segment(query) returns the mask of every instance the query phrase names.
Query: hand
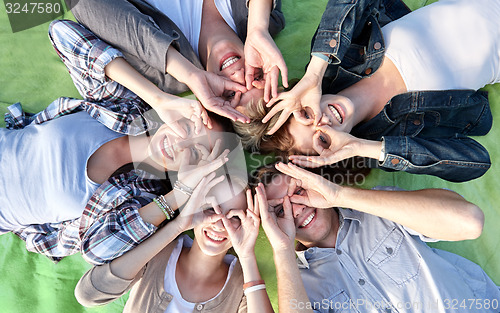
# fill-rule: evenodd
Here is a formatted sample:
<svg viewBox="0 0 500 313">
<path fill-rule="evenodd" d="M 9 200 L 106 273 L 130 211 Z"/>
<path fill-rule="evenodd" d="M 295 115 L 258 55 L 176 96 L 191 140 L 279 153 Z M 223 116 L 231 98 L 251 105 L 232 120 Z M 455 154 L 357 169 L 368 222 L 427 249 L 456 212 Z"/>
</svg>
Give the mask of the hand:
<svg viewBox="0 0 500 313">
<path fill-rule="evenodd" d="M 195 147 L 199 149 L 200 153 L 202 154 L 201 159 L 196 165 L 189 164 L 189 156 L 190 152 L 189 149 L 183 149 L 181 157 L 181 162 L 178 173 L 177 179 L 189 188 L 194 189 L 204 177 L 215 171 L 228 161 L 227 156 L 229 152 L 227 149 L 220 153 L 221 145 L 221 140 L 217 139 L 211 152 L 202 145 L 196 143 Z M 179 192 L 175 192 L 178 207 L 188 200 L 188 196 Z"/>
<path fill-rule="evenodd" d="M 251 258 L 255 258 L 255 245 L 259 230 L 260 221 L 258 209 L 258 205 L 255 203 L 250 190 L 247 190 L 246 194 L 247 200 L 247 211 L 234 209 L 228 212 L 227 215 L 222 218 L 222 221 L 227 231 L 235 251 L 240 259 Z M 241 221 L 240 225 L 236 228 L 231 219 L 237 218 Z M 216 205 L 215 210 L 219 215 L 221 212 L 220 208 Z"/>
<path fill-rule="evenodd" d="M 224 216 L 220 214 L 214 214 L 208 215 L 203 213 L 203 208 L 205 204 L 212 204 L 216 200 L 212 197 L 207 197 L 208 192 L 210 191 L 212 187 L 224 180 L 224 176 L 222 176 L 215 178 L 215 173 L 211 173 L 207 176 L 202 178 L 201 180 L 194 190 L 192 195 L 186 204 L 182 209 L 178 208 L 180 213 L 172 222 L 178 229 L 179 234 L 202 223 L 212 223 L 217 221 Z"/>
<path fill-rule="evenodd" d="M 289 176 L 295 179 L 296 186 L 295 185 L 288 189 L 288 194 L 291 202 L 317 208 L 330 208 L 335 206 L 337 196 L 340 191 L 341 187 L 318 175 L 298 167 L 291 163 L 285 164 L 281 162 L 275 165 L 277 169 L 284 174 Z M 297 186 L 303 188 L 304 192 L 300 194 L 294 193 Z"/>
<path fill-rule="evenodd" d="M 168 94 L 162 93 L 162 95 L 156 100 L 154 104 L 150 104 L 155 110 L 164 123 L 169 124 L 169 126 L 175 134 L 182 138 L 188 137 L 186 131 L 178 122 L 180 119 L 185 118 L 191 120 L 195 126 L 195 134 L 199 134 L 202 128 L 202 125 L 206 125 L 207 127 L 212 128 L 210 120 L 206 111 L 199 101 L 191 99 L 174 96 Z"/>
<path fill-rule="evenodd" d="M 201 70 L 197 70 L 190 78 L 190 79 L 185 82 L 206 109 L 220 115 L 228 118 L 234 121 L 249 122 L 249 118 L 236 110 L 235 107 L 238 105 L 241 94 L 247 91 L 245 87 L 235 82 L 215 74 Z M 234 97 L 229 100 L 230 95 L 225 95 L 226 92 L 234 93 Z"/>
<path fill-rule="evenodd" d="M 340 131 L 337 131 L 328 126 L 318 126 L 317 129 L 328 136 L 330 140 L 330 145 L 328 149 L 323 149 L 319 145 L 317 149 L 319 156 L 313 156 L 293 155 L 289 157 L 292 162 L 300 166 L 313 168 L 336 163 L 342 160 L 357 156 L 369 157 L 378 159 L 382 148 L 381 142 L 362 139 L 353 136 L 348 133 Z"/>
<path fill-rule="evenodd" d="M 286 64 L 280 51 L 271 37 L 267 29 L 255 29 L 247 34 L 244 48 L 245 60 L 245 76 L 246 86 L 249 91 L 253 87 L 261 88 L 264 87 L 264 99 L 267 103 L 270 99 L 270 96 L 274 98 L 277 94 L 279 72 L 281 71 L 282 82 L 285 87 L 288 87 L 288 72 Z M 262 69 L 265 81 L 264 86 L 258 81 L 254 81 L 258 69 Z"/>
<path fill-rule="evenodd" d="M 296 231 L 294 219 L 292 213 L 292 207 L 288 197 L 286 195 L 283 200 L 269 200 L 275 202 L 282 202 L 283 205 L 284 215 L 279 218 L 273 208 L 269 205 L 264 187 L 262 183 L 259 183 L 257 187 L 255 188 L 258 208 L 262 221 L 263 228 L 274 251 L 278 251 L 288 249 L 293 249 Z"/>
<path fill-rule="evenodd" d="M 262 120 L 263 123 L 267 123 L 272 117 L 280 111 L 282 111 L 275 125 L 270 130 L 268 133 L 270 135 L 274 134 L 288 119 L 291 114 L 293 114 L 297 121 L 305 125 L 311 124 L 312 120 L 304 118 L 299 112 L 303 109 L 310 108 L 310 114 L 314 116 L 314 123 L 317 124 L 320 120 L 322 116 L 320 105 L 320 101 L 322 93 L 321 88 L 321 81 L 317 76 L 310 74 L 311 75 L 306 74 L 290 91 L 282 93 L 277 97 L 272 99 L 267 105 L 269 107 L 274 105 L 270 111 Z"/>
</svg>

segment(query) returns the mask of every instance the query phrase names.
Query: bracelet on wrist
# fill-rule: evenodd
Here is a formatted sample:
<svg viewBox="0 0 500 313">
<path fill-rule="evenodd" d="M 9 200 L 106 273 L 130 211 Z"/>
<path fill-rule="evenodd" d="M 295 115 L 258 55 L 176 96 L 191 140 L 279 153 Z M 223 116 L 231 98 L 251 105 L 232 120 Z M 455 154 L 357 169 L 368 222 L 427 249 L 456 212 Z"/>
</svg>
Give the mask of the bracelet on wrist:
<svg viewBox="0 0 500 313">
<path fill-rule="evenodd" d="M 243 289 L 247 289 L 248 288 L 256 285 L 265 284 L 265 281 L 261 279 L 262 280 L 257 280 L 248 282 L 243 284 Z"/>
<path fill-rule="evenodd" d="M 161 209 L 165 216 L 167 220 L 169 220 L 173 218 L 175 213 L 171 207 L 168 204 L 165 199 L 163 195 L 162 195 L 153 199 L 153 202 Z"/>
<path fill-rule="evenodd" d="M 245 289 L 244 290 L 245 297 L 246 295 L 247 297 L 249 293 L 260 290 L 266 289 L 266 285 L 264 284 L 259 284 L 257 285 L 256 285 L 249 287 Z"/>
<path fill-rule="evenodd" d="M 177 180 L 174 185 L 174 189 L 179 191 L 185 194 L 190 197 L 192 195 L 193 191 L 193 189 L 187 186 L 178 180 Z"/>
</svg>

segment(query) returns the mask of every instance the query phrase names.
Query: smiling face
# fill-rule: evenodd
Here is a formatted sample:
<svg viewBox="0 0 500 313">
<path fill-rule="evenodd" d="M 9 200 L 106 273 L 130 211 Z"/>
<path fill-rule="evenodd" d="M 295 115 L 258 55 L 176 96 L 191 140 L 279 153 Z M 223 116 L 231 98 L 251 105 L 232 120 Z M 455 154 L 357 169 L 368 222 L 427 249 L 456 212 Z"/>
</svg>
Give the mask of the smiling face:
<svg viewBox="0 0 500 313">
<path fill-rule="evenodd" d="M 310 109 L 306 108 L 300 112 L 300 116 L 301 122 L 298 122 L 295 118 L 291 117 L 285 126 L 290 134 L 294 141 L 293 152 L 306 155 L 318 155 L 319 152 L 330 147 L 332 140 L 327 134 L 317 130 L 313 123 L 314 117 Z M 335 131 L 349 133 L 355 125 L 353 125 L 354 106 L 350 99 L 343 96 L 328 94 L 322 96 L 320 104 L 322 115 L 319 125 L 325 125 L 330 127 Z"/>
<path fill-rule="evenodd" d="M 233 246 L 226 229 L 220 219 L 216 222 L 210 223 L 202 223 L 194 228 L 195 240 L 200 248 L 206 255 L 213 256 L 222 254 L 226 254 L 227 250 Z M 239 184 L 232 183 L 232 187 L 228 185 L 227 177 L 224 181 L 218 184 L 211 189 L 208 196 L 214 196 L 219 204 L 223 214 L 225 215 L 232 210 L 246 210 L 246 198 L 243 189 L 245 188 Z M 238 217 L 234 216 L 229 219 L 234 228 L 240 227 L 241 221 Z M 207 208 L 202 213 L 206 215 L 212 215 L 216 213 L 213 208 Z"/>
<path fill-rule="evenodd" d="M 204 124 L 199 134 L 195 134 L 195 128 L 194 123 L 187 119 L 183 119 L 178 122 L 187 134 L 187 138 L 182 138 L 178 136 L 171 130 L 167 124 L 163 124 L 157 131 L 152 138 L 148 147 L 148 154 L 152 161 L 162 168 L 174 171 L 178 170 L 181 162 L 181 158 L 184 150 L 189 150 L 189 164 L 196 164 L 201 160 L 202 154 L 201 145 L 210 151 L 214 146 L 217 139 L 222 139 L 223 134 L 222 129 L 217 123 L 212 123 L 214 128 L 208 129 Z"/>
<path fill-rule="evenodd" d="M 243 43 L 233 31 L 232 34 L 226 34 L 217 40 L 215 39 L 211 39 L 215 42 L 210 51 L 206 63 L 206 70 L 229 79 L 244 86 L 246 85 L 245 80 L 245 70 L 244 47 Z M 244 108 L 251 103 L 258 100 L 263 97 L 263 89 L 252 88 L 252 89 L 242 94 L 237 94 L 230 90 L 226 91 L 223 95 L 223 98 L 228 101 L 232 101 L 234 97 L 240 98 L 237 107 L 240 112 L 245 110 Z"/>
<path fill-rule="evenodd" d="M 296 228 L 296 239 L 307 247 L 317 246 L 320 247 L 328 247 L 335 244 L 336 233 L 335 222 L 338 221 L 338 215 L 334 209 L 319 209 L 306 206 L 301 204 L 292 203 L 292 212 Z M 270 183 L 265 186 L 267 197 L 271 206 L 278 217 L 282 217 L 284 213 L 282 204 L 273 204 L 273 200 L 278 199 L 282 199 L 287 195 L 289 188 L 293 189 L 295 194 L 301 195 L 306 192 L 303 188 L 297 187 L 294 179 L 289 176 L 282 174 L 277 174 L 272 179 Z"/>
</svg>

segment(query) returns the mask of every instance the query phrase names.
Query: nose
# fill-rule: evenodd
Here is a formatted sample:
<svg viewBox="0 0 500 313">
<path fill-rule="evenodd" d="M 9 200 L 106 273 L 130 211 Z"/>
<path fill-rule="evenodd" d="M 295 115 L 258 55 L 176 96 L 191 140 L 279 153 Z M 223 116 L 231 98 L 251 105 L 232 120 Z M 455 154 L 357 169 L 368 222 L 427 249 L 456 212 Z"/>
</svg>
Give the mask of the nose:
<svg viewBox="0 0 500 313">
<path fill-rule="evenodd" d="M 327 116 L 327 115 L 323 113 L 321 118 L 318 124 L 318 126 L 322 126 L 326 125 L 330 126 L 331 125 L 331 121 L 330 120 Z"/>
<path fill-rule="evenodd" d="M 305 207 L 305 205 L 299 204 L 292 204 L 292 209 L 293 217 L 296 218 L 302 213 Z"/>
<path fill-rule="evenodd" d="M 211 225 L 212 227 L 215 231 L 219 231 L 220 232 L 225 231 L 225 228 L 221 219 L 218 220 Z"/>
<path fill-rule="evenodd" d="M 245 74 L 244 69 L 243 67 L 230 74 L 229 78 L 233 81 L 243 85 L 245 85 Z"/>
</svg>

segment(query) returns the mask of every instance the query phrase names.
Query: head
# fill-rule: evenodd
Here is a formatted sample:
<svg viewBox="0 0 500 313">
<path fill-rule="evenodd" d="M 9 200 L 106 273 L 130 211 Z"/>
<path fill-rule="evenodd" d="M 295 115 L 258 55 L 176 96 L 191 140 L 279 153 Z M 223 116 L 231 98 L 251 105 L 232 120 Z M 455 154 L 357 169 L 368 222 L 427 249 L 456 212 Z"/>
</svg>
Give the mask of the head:
<svg viewBox="0 0 500 313">
<path fill-rule="evenodd" d="M 204 125 L 199 133 L 195 135 L 195 126 L 193 122 L 184 118 L 178 121 L 178 124 L 184 129 L 187 134 L 187 138 L 182 138 L 174 133 L 168 124 L 162 124 L 150 139 L 148 147 L 148 154 L 150 158 L 156 166 L 166 170 L 178 171 L 183 155 L 189 157 L 189 164 L 197 164 L 200 160 L 202 156 L 202 146 L 210 151 L 212 150 L 215 144 L 216 140 L 221 139 L 223 148 L 225 145 L 225 133 L 229 133 L 233 132 L 233 128 L 229 122 L 217 115 L 209 113 L 212 123 L 212 130 Z"/>
<path fill-rule="evenodd" d="M 328 247 L 335 238 L 338 226 L 338 214 L 336 210 L 332 209 L 320 209 L 303 205 L 304 204 L 291 203 L 292 211 L 296 229 L 296 240 L 307 247 L 311 247 L 315 246 L 322 247 Z M 272 165 L 259 169 L 256 179 L 264 184 L 269 204 L 269 210 L 273 210 L 279 218 L 284 216 L 283 204 L 274 201 L 284 199 L 288 192 L 291 185 L 296 194 L 302 194 L 306 192 L 303 188 L 297 187 L 295 179 L 279 172 Z"/>
<path fill-rule="evenodd" d="M 205 222 L 194 227 L 195 242 L 203 253 L 209 256 L 225 255 L 232 246 L 231 240 L 221 219 L 214 222 Z M 223 214 L 226 215 L 232 210 L 247 210 L 247 205 L 245 193 L 247 188 L 247 184 L 245 180 L 235 175 L 226 175 L 226 179 L 212 188 L 207 197 L 215 197 L 216 203 L 218 203 Z M 241 225 L 241 221 L 238 217 L 234 216 L 228 219 L 235 229 Z M 213 208 L 209 207 L 204 209 L 201 214 L 208 215 L 212 215 L 217 214 Z"/>
<path fill-rule="evenodd" d="M 205 66 L 206 71 L 211 72 L 240 84 L 246 87 L 245 71 L 244 45 L 242 41 L 234 31 L 230 27 L 225 24 L 227 28 L 218 32 L 212 32 L 210 39 L 211 44 L 206 59 L 201 55 L 202 62 Z M 245 114 L 246 107 L 252 102 L 263 97 L 263 89 L 253 88 L 244 93 L 236 92 L 228 90 L 222 95 L 224 99 L 231 102 L 235 97 L 239 100 L 236 109 Z M 263 75 L 259 75 L 254 79 L 260 80 Z"/>
<path fill-rule="evenodd" d="M 263 118 L 270 110 L 263 101 L 258 101 L 249 111 L 250 123 L 246 124 L 237 122 L 233 124 L 236 131 L 242 138 L 242 142 L 247 149 L 258 150 L 264 153 L 272 153 L 278 151 L 277 153 L 285 158 L 292 154 L 314 155 L 318 155 L 318 151 L 330 146 L 332 140 L 328 135 L 317 130 L 314 124 L 314 116 L 311 108 L 306 108 L 297 113 L 298 118 L 291 115 L 282 127 L 272 135 L 267 135 L 267 133 L 276 123 L 279 117 L 279 114 L 274 115 L 266 124 L 260 122 Z M 348 98 L 342 96 L 326 94 L 322 96 L 320 106 L 322 117 L 319 124 L 330 126 L 334 131 L 343 132 L 350 132 L 354 126 L 353 119 L 354 106 Z"/>
</svg>

